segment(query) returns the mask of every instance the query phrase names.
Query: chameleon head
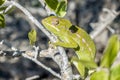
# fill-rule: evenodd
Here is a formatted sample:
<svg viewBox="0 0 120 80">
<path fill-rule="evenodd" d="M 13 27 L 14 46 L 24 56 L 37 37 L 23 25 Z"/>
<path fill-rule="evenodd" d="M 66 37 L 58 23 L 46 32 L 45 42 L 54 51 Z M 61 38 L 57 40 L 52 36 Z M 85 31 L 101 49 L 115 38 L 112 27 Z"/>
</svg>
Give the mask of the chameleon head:
<svg viewBox="0 0 120 80">
<path fill-rule="evenodd" d="M 61 30 L 62 31 L 68 30 L 66 28 L 70 25 L 72 24 L 68 21 L 68 20 L 54 16 L 49 16 L 51 17 L 48 17 L 42 20 L 42 23 L 46 29 L 55 34 L 60 34 Z"/>
</svg>

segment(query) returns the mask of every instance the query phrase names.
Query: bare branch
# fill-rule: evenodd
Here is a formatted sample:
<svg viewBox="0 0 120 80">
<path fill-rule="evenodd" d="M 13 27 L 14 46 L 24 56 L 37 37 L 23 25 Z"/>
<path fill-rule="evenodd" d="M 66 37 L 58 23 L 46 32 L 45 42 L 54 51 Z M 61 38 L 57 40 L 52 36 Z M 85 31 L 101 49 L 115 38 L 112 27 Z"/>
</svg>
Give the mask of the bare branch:
<svg viewBox="0 0 120 80">
<path fill-rule="evenodd" d="M 28 56 L 29 55 L 23 54 L 22 54 L 24 57 L 31 60 L 37 64 L 45 69 L 51 73 L 55 76 L 61 79 L 61 76 L 50 68 L 46 66 L 36 59 Z"/>
<path fill-rule="evenodd" d="M 116 10 L 110 10 L 106 8 L 103 8 L 103 15 L 102 13 L 99 17 L 99 21 L 96 23 L 91 23 L 91 26 L 95 28 L 96 26 L 96 28 L 90 35 L 94 40 L 95 38 L 96 37 L 110 25 L 113 21 L 120 13 L 115 11 Z"/>
<path fill-rule="evenodd" d="M 70 65 L 68 61 L 68 58 L 65 51 L 62 47 L 58 47 L 58 49 L 60 53 L 60 54 L 62 57 L 62 61 L 60 66 L 61 70 L 62 78 L 60 79 L 65 80 L 72 80 L 72 70 Z M 9 5 L 13 5 L 22 11 L 35 25 L 47 35 L 52 42 L 55 42 L 56 41 L 56 37 L 50 34 L 39 22 L 40 21 L 35 20 L 37 19 L 33 17 L 28 10 L 27 10 L 19 4 L 13 1 L 7 1 L 6 4 Z M 50 11 L 49 10 L 47 7 L 48 10 L 46 11 Z"/>
<path fill-rule="evenodd" d="M 21 51 L 12 46 L 11 44 L 3 40 L 0 42 L 0 45 L 5 45 L 12 49 L 12 51 L 8 51 L 0 50 L 0 56 L 5 56 L 14 57 L 18 57 L 22 56 L 33 61 L 40 66 L 47 70 L 55 76 L 59 78 L 61 78 L 61 76 L 57 73 L 48 67 L 46 66 L 36 59 L 37 56 L 34 55 L 37 54 L 39 54 L 40 58 L 44 53 L 45 56 L 45 54 L 49 57 L 51 58 L 52 53 L 54 55 L 55 55 L 57 50 L 50 47 L 48 50 L 44 50 L 39 53 L 38 53 L 39 51 L 39 47 L 35 47 L 34 45 L 34 49 L 36 50 L 30 51 Z M 60 65 L 59 61 L 57 64 L 60 66 Z"/>
<path fill-rule="evenodd" d="M 54 36 L 49 33 L 42 25 L 43 24 L 39 24 L 41 23 L 34 17 L 32 15 L 29 11 L 18 3 L 14 1 L 7 1 L 6 4 L 13 5 L 19 9 L 32 21 L 39 29 L 43 31 L 43 33 L 44 33 L 48 36 L 51 41 L 55 41 L 55 40 Z"/>
<path fill-rule="evenodd" d="M 61 76 L 50 68 L 46 66 L 39 61 L 35 58 L 34 57 L 34 53 L 36 52 L 32 51 L 22 51 L 16 50 L 18 51 L 0 51 L 0 56 L 5 56 L 18 57 L 22 56 L 33 61 L 37 64 L 51 73 L 55 76 L 59 78 L 61 78 Z M 30 56 L 27 55 L 32 55 Z M 49 55 L 49 57 L 50 57 L 50 56 Z"/>
<path fill-rule="evenodd" d="M 25 80 L 34 80 L 40 77 L 38 76 L 40 75 L 34 75 L 34 76 L 26 78 Z"/>
</svg>

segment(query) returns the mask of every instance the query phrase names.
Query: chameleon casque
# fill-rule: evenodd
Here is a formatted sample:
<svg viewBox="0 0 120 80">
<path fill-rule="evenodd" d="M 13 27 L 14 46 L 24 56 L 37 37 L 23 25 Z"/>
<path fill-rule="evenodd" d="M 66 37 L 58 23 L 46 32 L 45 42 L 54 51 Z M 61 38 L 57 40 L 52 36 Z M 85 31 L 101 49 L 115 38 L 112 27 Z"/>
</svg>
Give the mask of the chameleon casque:
<svg viewBox="0 0 120 80">
<path fill-rule="evenodd" d="M 77 26 L 72 25 L 72 24 L 69 20 L 61 18 L 55 16 L 52 16 L 48 17 L 42 20 L 42 23 L 46 29 L 58 37 L 58 40 L 54 43 L 53 44 L 57 46 L 60 46 L 68 48 L 72 48 L 74 49 L 76 54 L 77 54 L 79 60 L 88 61 L 94 62 L 92 61 L 94 61 L 95 53 L 96 49 L 93 41 L 87 33 L 82 29 Z M 73 64 L 78 68 L 82 66 L 82 67 L 79 71 L 79 69 L 77 70 L 81 73 L 80 74 L 84 75 L 85 70 L 84 72 L 83 70 L 83 74 L 81 70 L 85 68 L 86 67 L 82 65 L 85 63 L 81 63 L 77 62 L 80 64 L 75 64 L 77 63 Z"/>
</svg>

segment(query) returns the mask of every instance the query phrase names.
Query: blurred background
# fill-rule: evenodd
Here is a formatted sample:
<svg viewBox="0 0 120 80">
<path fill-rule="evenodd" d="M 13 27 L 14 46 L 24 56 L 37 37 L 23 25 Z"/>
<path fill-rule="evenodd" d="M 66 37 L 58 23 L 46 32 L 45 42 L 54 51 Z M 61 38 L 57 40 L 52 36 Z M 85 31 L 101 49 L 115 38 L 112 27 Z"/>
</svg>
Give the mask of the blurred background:
<svg viewBox="0 0 120 80">
<path fill-rule="evenodd" d="M 49 48 L 48 47 L 48 42 L 49 40 L 46 35 L 37 28 L 20 10 L 16 8 L 14 11 L 5 16 L 6 23 L 6 27 L 4 28 L 0 28 L 0 41 L 3 40 L 7 41 L 8 42 L 13 46 L 20 50 L 26 51 L 31 49 L 31 47 L 29 44 L 28 36 L 27 36 L 29 31 L 33 28 L 37 30 L 37 42 L 41 50 Z M 68 9 L 65 18 L 69 19 L 72 23 L 79 26 L 85 30 L 89 33 L 95 30 L 94 29 L 94 28 L 89 24 L 98 22 L 100 16 L 103 8 L 107 8 L 113 10 L 120 11 L 120 0 L 68 0 Z M 54 76 L 47 71 L 42 68 L 33 62 L 27 59 L 22 57 L 16 58 L 1 56 L 0 57 L 0 80 L 23 80 L 27 78 L 32 76 L 36 75 L 40 76 L 35 80 L 58 80 Z M 31 12 L 31 13 L 35 18 L 41 22 L 41 19 L 45 18 L 47 15 L 47 13 L 38 0 L 14 0 L 23 6 L 29 11 Z M 101 56 L 109 38 L 112 33 L 108 30 L 107 29 L 104 31 L 98 36 L 94 39 L 96 46 L 97 49 L 96 56 L 97 61 L 98 63 Z M 110 25 L 110 26 L 115 32 L 115 33 L 119 35 L 119 39 L 120 37 L 120 15 L 115 18 L 115 19 Z M 60 71 L 58 66 L 50 59 L 46 58 L 40 58 L 39 60 L 43 63 L 50 67 L 57 72 L 59 72 Z M 71 49 L 66 49 L 68 56 L 70 57 L 74 55 L 74 51 Z M 12 50 L 7 47 L 8 46 L 3 45 L 0 45 L 0 50 Z"/>
</svg>

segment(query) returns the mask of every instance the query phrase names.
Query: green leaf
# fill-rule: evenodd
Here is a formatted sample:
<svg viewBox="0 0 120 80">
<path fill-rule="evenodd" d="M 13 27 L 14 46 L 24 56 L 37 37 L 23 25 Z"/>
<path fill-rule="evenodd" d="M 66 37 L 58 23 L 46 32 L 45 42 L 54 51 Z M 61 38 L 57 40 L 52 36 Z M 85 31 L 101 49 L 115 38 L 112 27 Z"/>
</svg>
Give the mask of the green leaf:
<svg viewBox="0 0 120 80">
<path fill-rule="evenodd" d="M 36 37 L 37 33 L 36 30 L 32 29 L 28 34 L 29 41 L 31 45 L 34 45 L 36 41 Z"/>
<path fill-rule="evenodd" d="M 0 6 L 6 1 L 4 0 L 0 0 Z"/>
<path fill-rule="evenodd" d="M 0 27 L 3 28 L 5 27 L 5 19 L 3 14 L 0 14 Z"/>
<path fill-rule="evenodd" d="M 8 7 L 4 6 L 2 7 L 0 7 L 0 11 L 2 11 L 6 9 Z"/>
<path fill-rule="evenodd" d="M 58 16 L 60 17 L 64 17 L 66 13 L 67 7 L 67 3 L 64 1 L 60 1 L 62 2 L 59 2 L 57 7 L 55 11 Z"/>
<path fill-rule="evenodd" d="M 57 7 L 58 3 L 58 0 L 45 0 L 46 5 L 47 4 L 50 9 L 55 11 Z"/>
<path fill-rule="evenodd" d="M 108 44 L 103 54 L 104 54 L 101 60 L 101 66 L 104 67 L 110 68 L 116 57 L 120 47 L 119 44 L 119 40 L 117 35 L 114 35 L 109 39 Z"/>
<path fill-rule="evenodd" d="M 61 0 L 59 3 L 58 0 L 45 0 L 45 2 L 49 8 L 55 12 L 57 16 L 62 17 L 64 17 L 66 13 L 67 7 L 67 0 Z"/>
<path fill-rule="evenodd" d="M 119 51 L 120 49 L 120 39 L 119 41 Z"/>
<path fill-rule="evenodd" d="M 120 64 L 116 64 L 118 65 L 113 66 L 110 71 L 111 74 L 110 79 L 111 80 L 120 80 Z"/>
<path fill-rule="evenodd" d="M 103 70 L 100 71 L 96 72 L 95 72 L 91 75 L 90 80 L 109 80 L 109 73 Z"/>
</svg>

